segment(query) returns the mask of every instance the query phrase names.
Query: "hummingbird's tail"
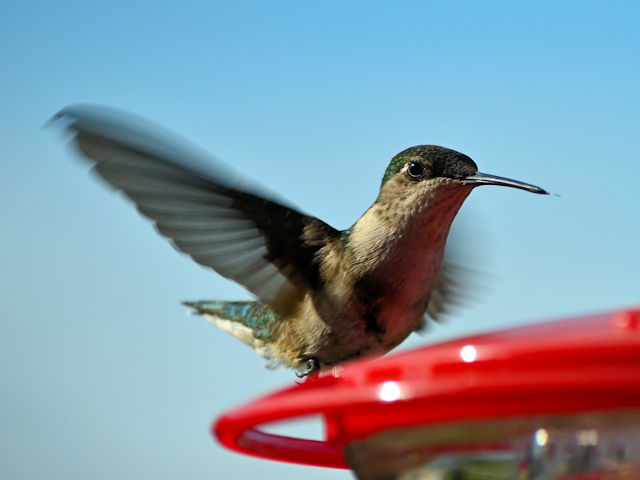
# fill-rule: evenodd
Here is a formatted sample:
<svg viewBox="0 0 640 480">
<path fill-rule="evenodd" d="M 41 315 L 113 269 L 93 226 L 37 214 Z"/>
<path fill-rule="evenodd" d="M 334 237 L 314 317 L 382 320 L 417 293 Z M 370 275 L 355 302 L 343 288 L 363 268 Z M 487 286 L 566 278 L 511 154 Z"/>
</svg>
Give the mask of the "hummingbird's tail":
<svg viewBox="0 0 640 480">
<path fill-rule="evenodd" d="M 276 368 L 279 364 L 269 345 L 275 339 L 278 322 L 278 317 L 268 306 L 256 301 L 186 301 L 182 304 L 194 309 L 194 313 L 204 316 L 208 321 L 252 348 L 264 358 L 267 359 L 267 368 Z"/>
</svg>

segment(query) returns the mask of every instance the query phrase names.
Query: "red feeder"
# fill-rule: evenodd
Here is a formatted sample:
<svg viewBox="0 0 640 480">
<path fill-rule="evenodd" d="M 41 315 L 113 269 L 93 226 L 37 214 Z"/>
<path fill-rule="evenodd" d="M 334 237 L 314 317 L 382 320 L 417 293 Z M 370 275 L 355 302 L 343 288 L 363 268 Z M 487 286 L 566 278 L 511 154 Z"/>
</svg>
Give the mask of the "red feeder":
<svg viewBox="0 0 640 480">
<path fill-rule="evenodd" d="M 359 478 L 419 478 L 466 479 L 487 478 L 510 479 L 631 479 L 640 471 L 640 310 L 630 310 L 517 327 L 416 349 L 378 359 L 365 359 L 334 368 L 331 372 L 267 396 L 224 414 L 212 428 L 220 441 L 230 449 L 260 457 L 326 467 L 353 468 Z M 325 421 L 326 440 L 318 441 L 271 434 L 260 430 L 259 425 L 319 414 Z"/>
</svg>

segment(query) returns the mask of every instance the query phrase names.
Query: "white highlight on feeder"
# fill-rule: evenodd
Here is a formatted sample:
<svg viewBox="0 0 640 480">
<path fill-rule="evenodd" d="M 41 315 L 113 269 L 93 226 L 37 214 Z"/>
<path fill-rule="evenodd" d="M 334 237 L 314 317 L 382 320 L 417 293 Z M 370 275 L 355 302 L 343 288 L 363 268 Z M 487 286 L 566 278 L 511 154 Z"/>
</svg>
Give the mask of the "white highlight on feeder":
<svg viewBox="0 0 640 480">
<path fill-rule="evenodd" d="M 548 432 L 545 429 L 541 428 L 537 430 L 536 431 L 534 435 L 535 439 L 535 443 L 539 446 L 544 446 L 547 444 L 549 436 Z"/>
<path fill-rule="evenodd" d="M 397 400 L 401 397 L 401 390 L 397 382 L 391 381 L 387 381 L 382 384 L 380 388 L 379 394 L 379 398 L 383 401 L 389 402 Z"/>
<path fill-rule="evenodd" d="M 582 430 L 577 433 L 577 437 L 578 443 L 582 446 L 592 446 L 598 444 L 598 432 L 595 430 Z"/>
<path fill-rule="evenodd" d="M 469 363 L 473 362 L 475 361 L 477 356 L 477 352 L 474 346 L 470 345 L 466 345 L 460 349 L 460 356 L 463 361 Z"/>
</svg>

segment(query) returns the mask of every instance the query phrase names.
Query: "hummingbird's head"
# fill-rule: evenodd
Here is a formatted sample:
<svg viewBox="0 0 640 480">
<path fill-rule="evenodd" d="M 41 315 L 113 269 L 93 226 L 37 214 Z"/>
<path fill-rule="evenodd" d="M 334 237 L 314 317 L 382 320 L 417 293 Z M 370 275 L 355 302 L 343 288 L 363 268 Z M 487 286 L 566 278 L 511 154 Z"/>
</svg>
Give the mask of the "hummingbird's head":
<svg viewBox="0 0 640 480">
<path fill-rule="evenodd" d="M 433 197 L 452 195 L 465 197 L 475 187 L 481 185 L 498 185 L 517 188 L 540 194 L 548 194 L 545 190 L 533 185 L 510 179 L 478 172 L 477 164 L 469 157 L 459 152 L 443 147 L 432 145 L 422 145 L 409 148 L 396 155 L 391 161 L 385 172 L 382 181 L 379 201 L 390 200 L 400 197 L 406 198 L 411 197 L 416 200 L 425 196 Z"/>
<path fill-rule="evenodd" d="M 509 179 L 480 173 L 474 161 L 466 155 L 447 148 L 431 145 L 421 145 L 404 150 L 392 159 L 384 174 L 378 198 L 359 220 L 343 234 L 355 263 L 365 270 L 375 268 L 383 258 L 390 258 L 393 271 L 427 271 L 434 266 L 425 264 L 416 270 L 420 258 L 427 263 L 432 261 L 434 251 L 442 253 L 452 221 L 466 198 L 475 187 L 481 185 L 500 185 L 523 189 L 536 193 L 548 193 L 539 187 Z M 424 252 L 423 256 L 408 255 L 404 252 Z"/>
</svg>

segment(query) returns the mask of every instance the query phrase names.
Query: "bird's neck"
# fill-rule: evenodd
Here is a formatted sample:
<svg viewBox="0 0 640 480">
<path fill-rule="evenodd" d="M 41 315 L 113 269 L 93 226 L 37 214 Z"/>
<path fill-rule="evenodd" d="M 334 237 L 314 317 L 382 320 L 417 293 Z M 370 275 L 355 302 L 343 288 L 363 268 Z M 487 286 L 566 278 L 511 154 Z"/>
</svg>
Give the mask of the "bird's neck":
<svg viewBox="0 0 640 480">
<path fill-rule="evenodd" d="M 471 189 L 452 188 L 423 197 L 417 201 L 411 198 L 405 199 L 399 198 L 391 203 L 375 202 L 365 213 L 352 228 L 348 236 L 346 246 L 353 272 L 358 277 L 378 271 L 405 269 L 423 268 L 425 263 L 437 262 L 439 269 L 446 240 L 452 221 Z"/>
</svg>

